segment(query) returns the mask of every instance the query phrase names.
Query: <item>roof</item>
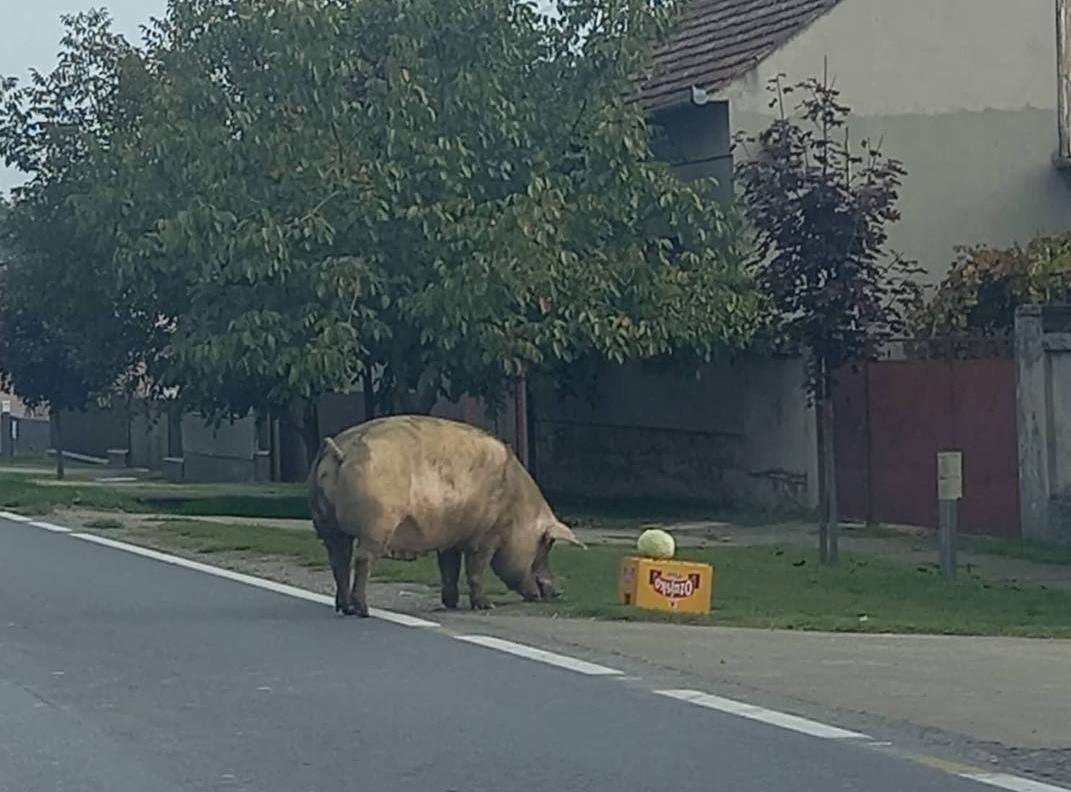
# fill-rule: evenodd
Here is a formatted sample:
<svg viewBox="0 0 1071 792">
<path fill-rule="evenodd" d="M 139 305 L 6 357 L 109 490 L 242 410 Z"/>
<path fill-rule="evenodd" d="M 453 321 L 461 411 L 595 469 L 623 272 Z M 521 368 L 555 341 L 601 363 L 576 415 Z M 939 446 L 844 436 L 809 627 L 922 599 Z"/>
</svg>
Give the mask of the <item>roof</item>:
<svg viewBox="0 0 1071 792">
<path fill-rule="evenodd" d="M 691 0 L 676 26 L 676 32 L 656 51 L 653 75 L 643 87 L 642 100 L 647 110 L 654 111 L 679 103 L 694 86 L 709 92 L 717 91 L 741 77 L 840 2 L 840 0 Z"/>
</svg>

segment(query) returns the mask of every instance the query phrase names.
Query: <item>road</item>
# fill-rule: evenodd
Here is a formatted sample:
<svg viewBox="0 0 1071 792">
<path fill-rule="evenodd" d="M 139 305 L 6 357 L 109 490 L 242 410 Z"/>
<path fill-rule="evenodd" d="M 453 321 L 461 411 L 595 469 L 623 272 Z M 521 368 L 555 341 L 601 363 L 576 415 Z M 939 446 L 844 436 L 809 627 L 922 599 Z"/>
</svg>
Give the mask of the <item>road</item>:
<svg viewBox="0 0 1071 792">
<path fill-rule="evenodd" d="M 327 607 L 20 524 L 0 520 L 0 791 L 14 792 L 188 792 L 204 790 L 267 792 L 405 791 L 422 792 L 499 792 L 516 789 L 595 792 L 660 790 L 947 792 L 991 790 L 991 786 L 951 775 L 852 741 L 823 739 L 657 695 L 613 677 L 584 675 L 453 639 L 441 630 L 405 627 L 379 620 L 341 620 Z"/>
</svg>

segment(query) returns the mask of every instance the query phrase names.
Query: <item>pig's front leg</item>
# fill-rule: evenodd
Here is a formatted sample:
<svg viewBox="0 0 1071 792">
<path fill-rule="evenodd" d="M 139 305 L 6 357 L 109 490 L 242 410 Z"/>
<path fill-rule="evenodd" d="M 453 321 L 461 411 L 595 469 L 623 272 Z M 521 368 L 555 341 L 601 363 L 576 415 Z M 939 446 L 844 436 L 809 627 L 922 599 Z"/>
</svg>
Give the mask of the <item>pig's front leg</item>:
<svg viewBox="0 0 1071 792">
<path fill-rule="evenodd" d="M 465 569 L 469 587 L 471 607 L 475 610 L 489 610 L 494 607 L 484 592 L 484 577 L 493 554 L 493 548 L 478 548 L 465 551 Z"/>
<path fill-rule="evenodd" d="M 441 594 L 442 604 L 449 609 L 456 609 L 460 600 L 459 581 L 461 571 L 462 551 L 457 547 L 438 552 L 437 557 L 441 579 Z"/>
</svg>

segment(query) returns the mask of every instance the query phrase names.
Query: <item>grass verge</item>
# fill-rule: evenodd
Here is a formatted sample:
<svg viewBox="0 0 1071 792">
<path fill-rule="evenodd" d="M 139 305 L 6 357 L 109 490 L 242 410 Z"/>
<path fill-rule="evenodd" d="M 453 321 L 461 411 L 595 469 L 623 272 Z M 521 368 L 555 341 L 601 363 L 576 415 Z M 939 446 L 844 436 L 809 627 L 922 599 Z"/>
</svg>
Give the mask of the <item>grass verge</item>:
<svg viewBox="0 0 1071 792">
<path fill-rule="evenodd" d="M 616 585 L 619 563 L 629 548 L 602 544 L 584 551 L 570 548 L 555 549 L 552 561 L 566 591 L 562 599 L 548 604 L 523 605 L 491 575 L 488 590 L 504 613 L 616 620 L 649 620 L 748 627 L 849 632 L 917 633 L 1071 638 L 1071 591 L 990 583 L 971 578 L 947 582 L 930 567 L 912 567 L 878 558 L 846 556 L 838 567 L 820 567 L 813 552 L 791 547 L 725 547 L 681 552 L 679 558 L 715 564 L 714 610 L 709 618 L 680 617 L 637 610 L 616 604 Z M 244 553 L 258 557 L 271 557 L 327 573 L 325 553 L 311 532 L 259 526 L 206 523 L 176 519 L 140 525 L 130 536 L 131 540 L 195 554 Z M 439 586 L 435 557 L 427 556 L 412 562 L 381 561 L 374 570 L 375 580 Z"/>
<path fill-rule="evenodd" d="M 845 556 L 837 567 L 820 567 L 816 552 L 792 547 L 732 547 L 682 551 L 678 558 L 712 563 L 715 567 L 714 610 L 710 617 L 693 618 L 647 613 L 616 604 L 616 577 L 621 558 L 629 552 L 627 547 L 601 546 L 582 551 L 572 549 L 554 550 L 553 565 L 563 581 L 567 596 L 560 602 L 536 607 L 546 615 L 628 620 L 673 620 L 691 623 L 795 630 L 1021 636 L 1026 637 L 1071 637 L 1071 591 L 992 583 L 971 577 L 949 582 L 940 577 L 931 566 L 915 567 L 875 557 Z"/>
<path fill-rule="evenodd" d="M 1028 541 L 1020 541 L 988 537 L 968 537 L 964 539 L 965 548 L 978 553 L 1018 559 L 1039 563 L 1062 565 L 1071 565 L 1071 545 L 1057 545 Z"/>
<path fill-rule="evenodd" d="M 0 475 L 0 508 L 31 515 L 44 515 L 61 508 L 81 508 L 90 510 L 172 514 L 184 516 L 209 516 L 308 519 L 309 515 L 305 493 L 299 488 L 289 488 L 281 493 L 274 487 L 271 492 L 231 494 L 204 494 L 204 488 L 194 485 L 183 491 L 183 487 L 162 488 L 158 483 L 114 484 L 72 479 L 60 485 L 41 478 L 41 474 L 29 469 L 25 472 L 6 472 Z"/>
<path fill-rule="evenodd" d="M 71 507 L 80 507 L 99 510 L 134 511 L 138 505 L 137 500 L 115 489 L 88 484 L 76 484 L 60 487 L 41 484 L 34 480 L 32 474 L 6 473 L 0 476 L 0 508 L 30 515 L 40 515 L 47 514 L 58 508 Z"/>
</svg>

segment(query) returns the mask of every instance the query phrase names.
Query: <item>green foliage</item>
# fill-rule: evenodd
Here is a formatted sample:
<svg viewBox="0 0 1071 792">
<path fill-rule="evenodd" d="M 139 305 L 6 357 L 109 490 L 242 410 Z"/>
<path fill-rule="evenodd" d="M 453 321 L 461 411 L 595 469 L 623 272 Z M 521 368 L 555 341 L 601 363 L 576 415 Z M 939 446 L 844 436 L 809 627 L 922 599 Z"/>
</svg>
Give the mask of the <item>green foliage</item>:
<svg viewBox="0 0 1071 792">
<path fill-rule="evenodd" d="M 902 327 L 907 311 L 918 300 L 918 288 L 911 279 L 918 269 L 886 251 L 887 225 L 898 220 L 897 195 L 905 170 L 899 161 L 886 157 L 876 145 L 864 140 L 858 147 L 851 146 L 846 125 L 850 111 L 828 79 L 809 79 L 790 87 L 783 86 L 783 75 L 770 81 L 771 107 L 779 108 L 779 117 L 756 137 L 744 137 L 741 142 L 755 146 L 737 169 L 748 214 L 756 233 L 760 255 L 759 282 L 778 310 L 777 326 L 787 339 L 812 353 L 808 391 L 822 401 L 828 393 L 832 371 L 863 359 L 868 341 L 879 340 Z M 786 97 L 795 91 L 803 95 L 794 118 L 785 110 Z"/>
<path fill-rule="evenodd" d="M 29 176 L 28 182 L 14 190 L 11 203 L 0 215 L 0 245 L 6 253 L 0 280 L 0 373 L 6 387 L 14 389 L 29 406 L 49 405 L 57 409 L 83 409 L 92 399 L 110 391 L 120 378 L 132 371 L 152 323 L 132 305 L 114 277 L 109 250 L 98 247 L 91 236 L 74 221 L 70 205 L 77 196 L 93 189 L 100 174 L 93 170 L 94 157 L 128 121 L 115 89 L 130 50 L 110 32 L 109 18 L 101 11 L 65 18 L 67 31 L 57 66 L 48 74 L 33 73 L 24 85 L 11 78 L 0 79 L 0 157 Z"/>
<path fill-rule="evenodd" d="M 1021 304 L 1046 303 L 1066 294 L 1071 283 L 1071 237 L 1038 237 L 1024 247 L 1017 245 L 1002 249 L 983 245 L 959 248 L 957 259 L 932 298 L 912 319 L 918 332 L 929 335 L 961 335 L 1000 336 L 1012 333 L 1016 308 Z"/>
<path fill-rule="evenodd" d="M 650 152 L 648 128 L 638 107 L 622 100 L 669 17 L 668 4 L 572 0 L 551 20 L 512 0 L 256 0 L 173 0 L 147 43 L 141 70 L 129 69 L 122 93 L 138 98 L 138 121 L 108 153 L 109 178 L 78 205 L 84 223 L 110 232 L 124 279 L 142 304 L 167 320 L 166 353 L 151 361 L 159 384 L 178 386 L 187 400 L 211 414 L 242 414 L 252 408 L 282 411 L 370 375 L 377 411 L 429 409 L 436 396 L 469 393 L 495 398 L 518 375 L 591 356 L 615 361 L 656 356 L 684 347 L 701 355 L 748 338 L 757 308 L 753 289 L 741 273 L 737 226 L 716 204 L 710 183 L 681 184 Z"/>
</svg>

